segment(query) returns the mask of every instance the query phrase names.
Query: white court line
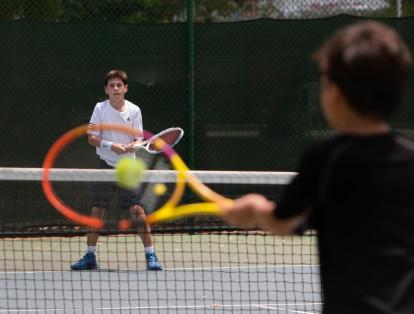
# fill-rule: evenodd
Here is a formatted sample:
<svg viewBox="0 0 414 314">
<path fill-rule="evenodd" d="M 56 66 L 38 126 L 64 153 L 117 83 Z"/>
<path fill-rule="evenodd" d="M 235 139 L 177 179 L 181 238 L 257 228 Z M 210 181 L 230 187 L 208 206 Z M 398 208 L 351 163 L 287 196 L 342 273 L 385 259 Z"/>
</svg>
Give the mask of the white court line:
<svg viewBox="0 0 414 314">
<path fill-rule="evenodd" d="M 41 313 L 48 312 L 61 312 L 69 311 L 78 312 L 80 313 L 86 309 L 57 309 L 59 308 L 53 309 L 53 308 L 51 309 L 17 309 L 9 310 L 11 309 L 4 310 L 0 310 L 0 313 L 30 313 L 43 312 Z"/>
<path fill-rule="evenodd" d="M 176 305 L 154 306 L 130 307 L 122 307 L 100 308 L 96 308 L 96 310 L 134 310 L 132 309 L 141 310 L 145 310 L 156 309 L 160 310 L 171 309 L 175 309 L 210 308 L 218 309 L 223 308 L 244 308 L 249 307 L 260 308 L 277 309 L 276 307 L 301 306 L 305 306 L 320 305 L 323 303 L 317 302 L 310 302 L 308 303 L 286 303 L 264 304 L 251 303 L 237 304 L 219 304 L 193 305 Z M 294 313 L 302 313 L 315 314 L 316 312 L 295 311 Z"/>
<path fill-rule="evenodd" d="M 189 271 L 212 270 L 221 270 L 244 269 L 252 269 L 287 268 L 308 268 L 319 267 L 319 264 L 308 264 L 310 265 L 302 264 L 296 264 L 292 265 L 272 265 L 240 266 L 228 266 L 206 267 L 199 267 L 167 268 L 162 271 Z M 41 271 L 43 270 L 35 271 L 0 271 L 0 274 L 25 274 L 48 273 L 68 272 L 79 273 L 104 272 L 137 272 L 147 270 L 144 268 L 140 269 L 120 269 L 108 270 L 104 269 L 100 270 L 91 270 L 87 272 L 83 271 L 83 272 L 69 270 L 61 270 Z"/>
<path fill-rule="evenodd" d="M 295 265 L 265 265 L 247 266 L 249 265 L 243 266 L 226 266 L 208 267 L 204 267 L 182 268 L 168 268 L 167 270 L 179 271 L 182 270 L 215 270 L 236 269 L 251 269 L 282 268 L 296 268 L 319 267 L 319 265 L 313 264 L 307 265 L 301 264 L 297 264 Z"/>
<path fill-rule="evenodd" d="M 127 307 L 103 307 L 93 308 L 72 309 L 68 308 L 62 309 L 22 309 L 4 310 L 0 310 L 0 313 L 11 312 L 15 312 L 28 313 L 33 312 L 68 311 L 72 311 L 76 312 L 81 311 L 112 311 L 117 310 L 121 311 L 132 310 L 162 310 L 185 309 L 205 309 L 209 308 L 218 310 L 221 308 L 259 308 L 279 310 L 283 310 L 287 313 L 310 314 L 316 314 L 317 312 L 302 311 L 296 310 L 290 310 L 285 307 L 292 306 L 307 306 L 322 305 L 322 303 L 315 302 L 310 302 L 308 303 L 286 303 L 264 304 L 247 303 L 243 304 L 217 304 L 195 305 L 177 305 L 155 306 Z"/>
<path fill-rule="evenodd" d="M 290 306 L 287 304 L 283 306 L 285 307 L 279 307 L 282 305 L 279 305 L 276 307 L 272 305 L 260 305 L 259 308 L 261 308 L 273 310 L 281 310 L 285 312 L 286 313 L 307 314 L 317 314 L 317 312 L 311 311 L 306 311 L 290 309 L 289 309 L 284 306 Z M 305 307 L 310 305 L 314 306 L 315 305 L 323 305 L 323 303 L 319 302 L 315 302 L 313 303 L 302 303 L 289 304 L 291 305 L 301 306 L 305 306 Z"/>
</svg>

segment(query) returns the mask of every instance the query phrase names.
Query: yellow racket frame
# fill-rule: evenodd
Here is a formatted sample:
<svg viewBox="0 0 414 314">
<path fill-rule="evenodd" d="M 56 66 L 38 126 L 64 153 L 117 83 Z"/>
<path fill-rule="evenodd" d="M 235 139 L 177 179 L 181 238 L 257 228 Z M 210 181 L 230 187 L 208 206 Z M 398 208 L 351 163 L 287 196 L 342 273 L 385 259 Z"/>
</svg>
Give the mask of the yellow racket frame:
<svg viewBox="0 0 414 314">
<path fill-rule="evenodd" d="M 147 216 L 148 222 L 152 224 L 158 222 L 202 214 L 205 215 L 221 215 L 221 206 L 230 206 L 233 201 L 215 192 L 205 185 L 194 176 L 191 174 L 190 170 L 177 153 L 173 150 L 173 155 L 169 158 L 174 168 L 177 172 L 177 178 L 176 187 L 171 198 L 160 208 L 153 213 Z M 207 202 L 194 203 L 176 206 L 184 192 L 186 182 L 194 192 L 202 199 Z M 159 141 L 158 145 L 164 146 L 166 144 Z"/>
</svg>

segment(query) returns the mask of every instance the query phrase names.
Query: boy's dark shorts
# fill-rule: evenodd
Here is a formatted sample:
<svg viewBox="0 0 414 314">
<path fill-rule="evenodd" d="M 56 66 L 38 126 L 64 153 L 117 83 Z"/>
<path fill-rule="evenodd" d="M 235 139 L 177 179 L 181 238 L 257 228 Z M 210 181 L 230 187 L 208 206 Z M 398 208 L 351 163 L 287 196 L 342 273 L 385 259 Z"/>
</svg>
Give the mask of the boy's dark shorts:
<svg viewBox="0 0 414 314">
<path fill-rule="evenodd" d="M 117 186 L 116 182 L 95 182 L 93 186 L 93 192 L 92 207 L 95 207 L 109 209 L 109 208 L 116 193 L 118 196 L 119 205 L 121 209 L 127 209 L 133 205 L 137 205 L 142 206 L 140 200 L 139 189 L 129 190 L 123 189 Z M 100 160 L 99 165 L 99 169 L 112 169 L 115 168 L 107 164 L 104 160 Z"/>
</svg>

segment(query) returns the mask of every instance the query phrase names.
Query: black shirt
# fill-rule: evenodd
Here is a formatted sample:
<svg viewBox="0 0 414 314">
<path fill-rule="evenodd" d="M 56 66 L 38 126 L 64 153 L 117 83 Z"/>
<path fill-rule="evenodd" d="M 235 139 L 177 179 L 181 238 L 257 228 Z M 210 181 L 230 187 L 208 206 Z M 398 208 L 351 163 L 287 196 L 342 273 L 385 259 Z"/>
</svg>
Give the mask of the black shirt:
<svg viewBox="0 0 414 314">
<path fill-rule="evenodd" d="M 315 145 L 305 152 L 299 164 L 298 174 L 284 192 L 274 215 L 279 218 L 289 218 L 307 211 L 309 215 L 309 225 L 317 230 L 324 301 L 324 313 L 414 313 L 414 142 L 394 133 L 371 136 L 361 136 L 341 135 Z"/>
</svg>

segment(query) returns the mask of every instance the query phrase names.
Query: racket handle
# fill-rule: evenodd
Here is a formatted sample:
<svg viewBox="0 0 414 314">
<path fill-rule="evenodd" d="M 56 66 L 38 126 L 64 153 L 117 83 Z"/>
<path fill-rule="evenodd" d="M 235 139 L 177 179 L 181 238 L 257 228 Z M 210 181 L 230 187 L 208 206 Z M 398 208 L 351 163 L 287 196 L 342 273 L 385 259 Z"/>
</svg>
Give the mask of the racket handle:
<svg viewBox="0 0 414 314">
<path fill-rule="evenodd" d="M 173 220 L 186 217 L 198 215 L 221 215 L 221 211 L 219 205 L 215 203 L 193 203 L 179 206 L 174 208 L 168 207 L 161 208 L 153 213 L 147 216 L 148 223 L 153 224 L 157 222 L 165 221 L 169 220 Z"/>
<path fill-rule="evenodd" d="M 140 149 L 144 147 L 144 144 L 145 146 L 148 142 L 149 141 L 145 141 L 141 142 L 136 144 L 135 143 L 133 147 L 135 152 L 136 152 Z"/>
</svg>

